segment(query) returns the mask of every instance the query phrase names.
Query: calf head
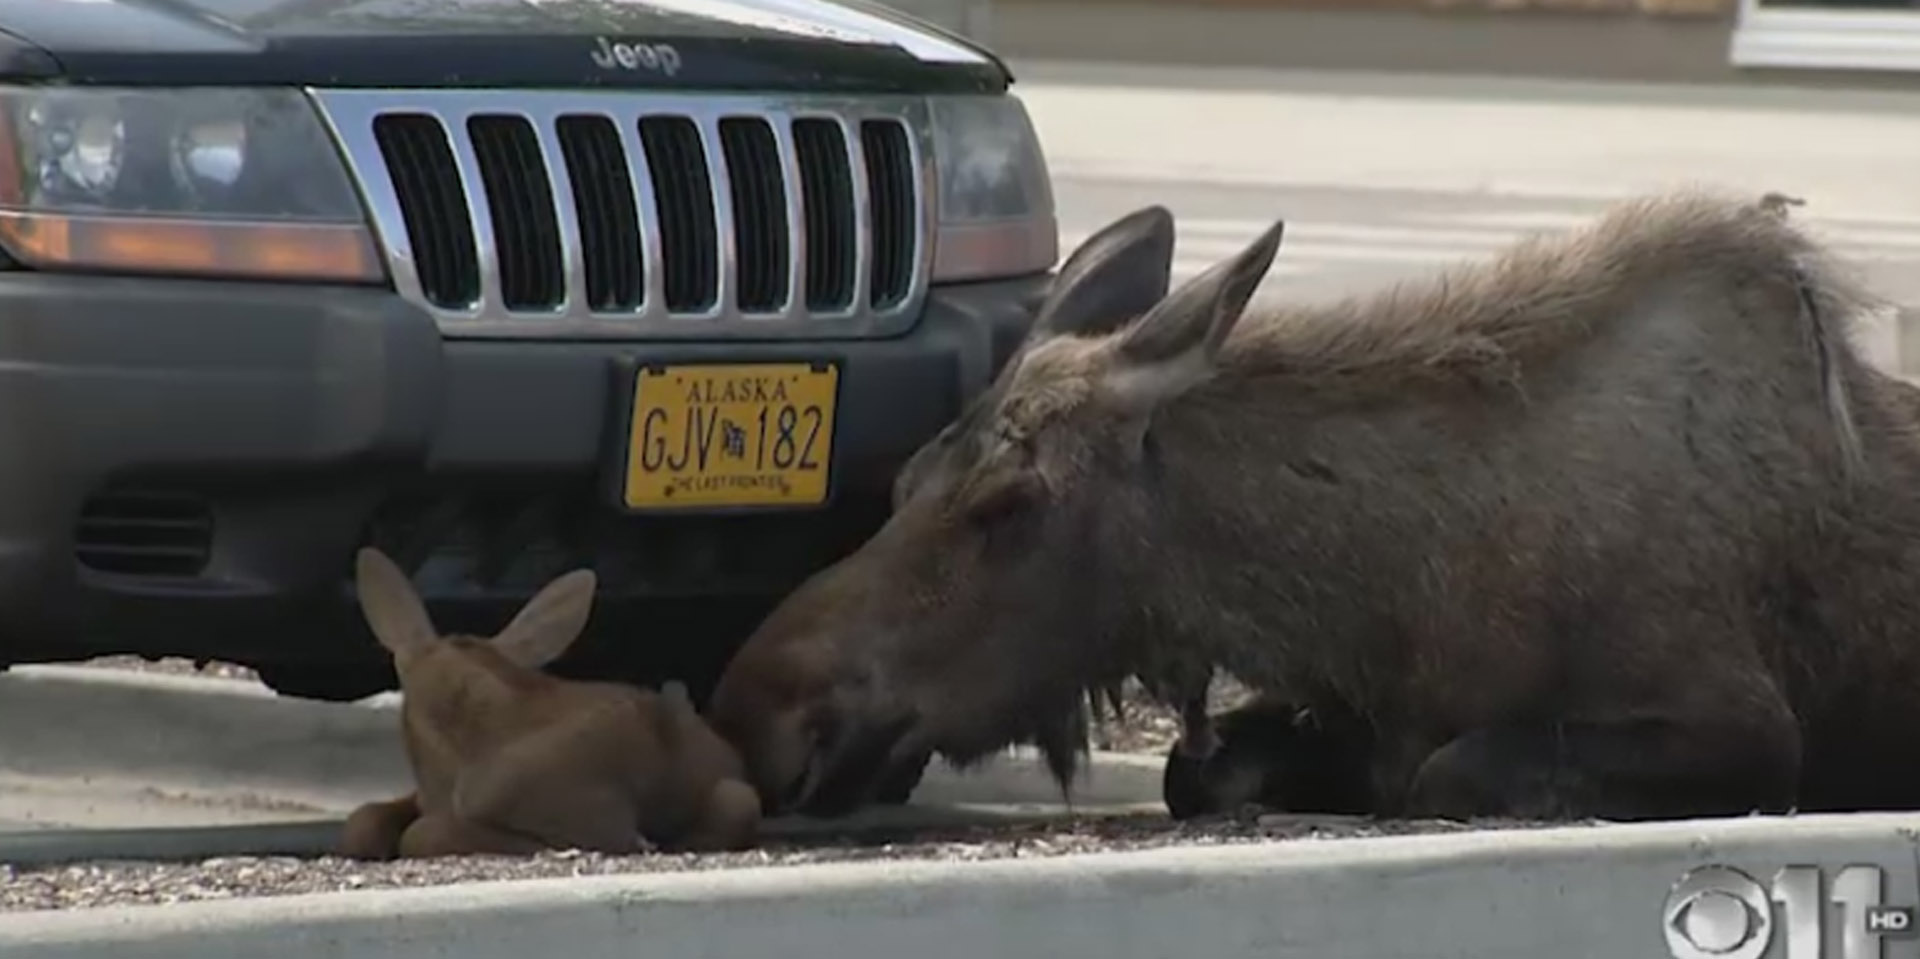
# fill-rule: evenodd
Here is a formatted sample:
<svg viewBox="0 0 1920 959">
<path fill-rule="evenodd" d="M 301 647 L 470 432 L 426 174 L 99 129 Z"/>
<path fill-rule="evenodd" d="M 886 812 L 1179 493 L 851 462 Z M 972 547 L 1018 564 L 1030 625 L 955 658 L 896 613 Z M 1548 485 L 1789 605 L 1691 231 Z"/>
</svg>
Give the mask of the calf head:
<svg viewBox="0 0 1920 959">
<path fill-rule="evenodd" d="M 775 808 L 847 809 L 861 802 L 902 763 L 935 750 L 961 763 L 1017 741 L 1038 742 L 1063 782 L 1072 765 L 1059 754 L 1084 743 L 1083 705 L 1088 688 L 1118 680 L 1128 667 L 1115 645 L 1130 626 L 1108 615 L 1127 605 L 1128 583 L 1109 574 L 1102 552 L 1152 550 L 1143 524 L 1154 512 L 1157 461 L 1147 427 L 1161 405 L 1209 376 L 1216 353 L 1278 251 L 1279 223 L 1241 253 L 1168 296 L 1175 226 L 1167 210 L 1150 206 L 1120 219 L 1093 235 L 1066 259 L 1029 335 L 988 390 L 908 461 L 897 478 L 891 519 L 857 551 L 818 573 L 785 598 L 741 648 L 717 685 L 709 715 L 741 750 L 764 802 Z"/>
<path fill-rule="evenodd" d="M 555 709 L 554 696 L 571 684 L 541 671 L 577 640 L 589 617 L 597 579 L 590 570 L 575 570 L 554 579 L 529 600 L 504 629 L 491 638 L 459 634 L 440 636 L 405 573 L 378 550 L 362 549 L 355 558 L 359 600 L 373 634 L 392 656 L 402 695 L 402 720 L 409 756 L 424 797 L 442 798 L 462 764 L 478 761 L 538 719 L 528 713 Z"/>
<path fill-rule="evenodd" d="M 737 847 L 749 840 L 760 815 L 757 796 L 743 781 L 739 756 L 698 714 L 683 687 L 674 682 L 658 693 L 616 683 L 567 680 L 541 671 L 580 636 L 590 612 L 596 577 L 586 569 L 563 574 L 538 592 L 497 636 L 439 635 L 405 573 L 377 550 L 362 549 L 356 558 L 360 604 L 376 639 L 392 654 L 403 696 L 401 729 L 418 788 L 413 797 L 365 806 L 350 819 L 343 845 L 356 856 L 534 852 L 544 848 L 570 847 L 617 853 L 637 851 L 642 841 L 681 847 Z"/>
</svg>

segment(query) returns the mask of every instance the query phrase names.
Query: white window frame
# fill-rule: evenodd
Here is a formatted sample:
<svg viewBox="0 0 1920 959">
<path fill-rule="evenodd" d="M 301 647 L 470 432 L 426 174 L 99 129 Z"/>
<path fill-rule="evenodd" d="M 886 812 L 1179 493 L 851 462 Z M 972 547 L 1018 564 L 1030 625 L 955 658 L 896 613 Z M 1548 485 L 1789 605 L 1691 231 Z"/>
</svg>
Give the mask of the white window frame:
<svg viewBox="0 0 1920 959">
<path fill-rule="evenodd" d="M 1920 10 L 1898 12 L 1820 8 L 1783 9 L 1763 7 L 1758 0 L 1739 0 L 1738 16 L 1730 44 L 1730 60 L 1735 67 L 1751 67 L 1902 71 L 1920 71 Z"/>
</svg>

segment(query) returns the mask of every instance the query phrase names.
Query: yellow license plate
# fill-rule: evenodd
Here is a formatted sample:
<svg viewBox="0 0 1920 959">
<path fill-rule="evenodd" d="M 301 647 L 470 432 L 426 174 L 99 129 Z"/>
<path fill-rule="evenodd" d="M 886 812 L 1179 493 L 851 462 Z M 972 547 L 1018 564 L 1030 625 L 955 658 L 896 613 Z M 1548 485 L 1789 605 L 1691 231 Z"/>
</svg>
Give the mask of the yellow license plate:
<svg viewBox="0 0 1920 959">
<path fill-rule="evenodd" d="M 624 491 L 625 504 L 632 509 L 745 506 L 815 505 L 826 501 L 837 399 L 838 367 L 832 364 L 693 365 L 641 368 L 635 382 Z"/>
</svg>

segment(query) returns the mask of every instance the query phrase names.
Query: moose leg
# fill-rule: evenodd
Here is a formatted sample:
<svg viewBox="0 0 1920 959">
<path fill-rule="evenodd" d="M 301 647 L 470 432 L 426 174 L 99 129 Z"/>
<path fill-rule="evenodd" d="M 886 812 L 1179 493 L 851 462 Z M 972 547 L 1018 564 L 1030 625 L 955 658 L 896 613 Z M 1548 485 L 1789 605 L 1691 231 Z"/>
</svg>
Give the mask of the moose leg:
<svg viewBox="0 0 1920 959">
<path fill-rule="evenodd" d="M 1457 819 L 1500 817 L 1551 820 L 1581 818 L 1624 820 L 1732 815 L 1785 811 L 1794 805 L 1799 775 L 1800 743 L 1797 729 L 1783 703 L 1763 713 L 1750 700 L 1729 706 L 1719 715 L 1670 716 L 1643 714 L 1614 719 L 1570 718 L 1558 721 L 1501 725 L 1472 731 L 1441 746 L 1418 767 L 1409 788 L 1406 812 L 1411 816 Z"/>
<path fill-rule="evenodd" d="M 911 758 L 888 771 L 875 793 L 875 802 L 884 805 L 901 805 L 907 803 L 922 779 L 926 768 L 930 762 L 932 754 L 928 753 Z"/>
<path fill-rule="evenodd" d="M 1207 739 L 1197 743 L 1186 741 L 1171 748 L 1163 775 L 1163 799 L 1175 819 L 1230 812 L 1248 806 L 1278 812 L 1365 815 L 1372 813 L 1370 774 L 1372 731 L 1357 717 L 1332 706 L 1308 709 L 1292 702 L 1263 697 L 1199 726 L 1187 722 L 1189 741 L 1197 727 Z"/>
<path fill-rule="evenodd" d="M 396 799 L 366 803 L 356 809 L 346 818 L 338 845 L 339 854 L 348 858 L 364 860 L 387 860 L 397 856 L 402 834 L 420 815 L 414 793 Z"/>
<path fill-rule="evenodd" d="M 1215 722 L 1207 709 L 1207 694 L 1204 688 L 1196 694 L 1189 696 L 1180 707 L 1181 734 L 1173 747 L 1174 754 L 1190 758 L 1203 758 L 1214 754 L 1221 746 Z"/>
</svg>

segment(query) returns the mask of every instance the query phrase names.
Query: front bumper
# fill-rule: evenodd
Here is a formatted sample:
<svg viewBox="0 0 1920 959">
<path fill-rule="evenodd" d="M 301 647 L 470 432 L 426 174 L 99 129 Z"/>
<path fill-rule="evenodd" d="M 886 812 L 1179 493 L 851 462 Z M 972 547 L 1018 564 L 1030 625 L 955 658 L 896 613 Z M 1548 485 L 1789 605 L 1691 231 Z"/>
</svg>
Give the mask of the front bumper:
<svg viewBox="0 0 1920 959">
<path fill-rule="evenodd" d="M 884 518 L 893 470 L 988 382 L 1023 334 L 1049 277 L 935 288 L 918 323 L 896 339 L 840 342 L 552 342 L 444 339 L 425 314 L 388 291 L 262 284 L 5 274 L 0 284 L 0 660 L 65 659 L 120 651 L 253 662 L 382 661 L 352 606 L 347 578 L 354 548 L 372 541 L 416 569 L 420 588 L 442 629 L 490 632 L 545 580 L 570 566 L 594 565 L 602 581 L 597 606 L 660 598 L 779 594 L 862 539 Z M 834 498 L 825 509 L 741 515 L 633 517 L 611 509 L 603 475 L 611 448 L 613 367 L 622 357 L 652 362 L 839 360 L 842 382 L 832 461 Z"/>
</svg>

